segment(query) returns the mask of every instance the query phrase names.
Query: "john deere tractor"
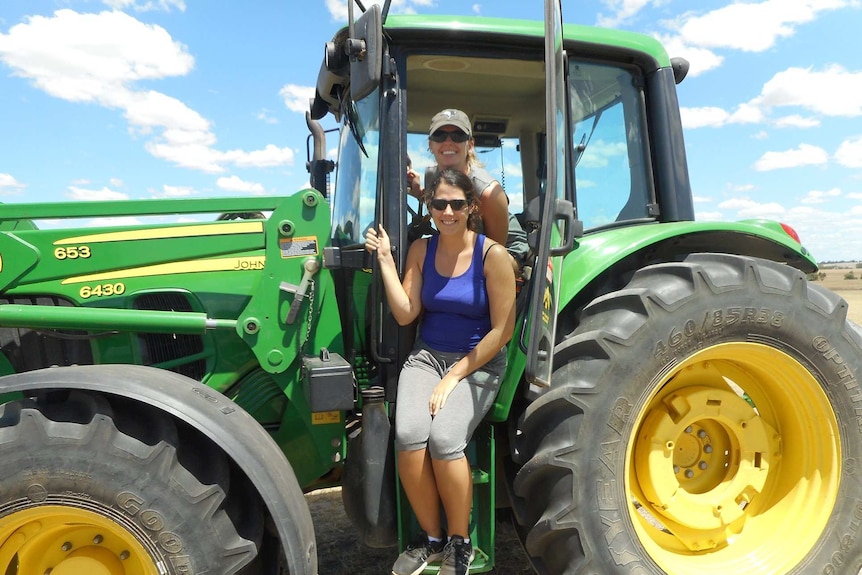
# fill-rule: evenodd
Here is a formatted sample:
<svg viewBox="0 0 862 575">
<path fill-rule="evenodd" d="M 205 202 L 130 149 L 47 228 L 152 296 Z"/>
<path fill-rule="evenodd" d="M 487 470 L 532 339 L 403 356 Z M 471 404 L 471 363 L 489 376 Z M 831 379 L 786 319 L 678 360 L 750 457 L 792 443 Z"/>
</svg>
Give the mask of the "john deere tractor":
<svg viewBox="0 0 862 575">
<path fill-rule="evenodd" d="M 499 396 L 467 449 L 475 483 L 470 535 L 478 552 L 472 572 L 491 571 L 495 562 L 495 524 L 500 508 L 508 508 L 530 564 L 540 574 L 671 575 L 857 574 L 862 566 L 862 334 L 839 296 L 805 280 L 818 266 L 792 229 L 775 221 L 696 221 L 676 92 L 688 69 L 652 38 L 616 30 L 562 24 L 559 1 L 546 0 L 545 23 L 474 17 L 389 15 L 389 4 L 351 7 L 350 23 L 327 43 L 310 109 L 310 187 L 287 197 L 155 200 L 1 205 L 0 219 L 0 574 L 94 573 L 144 575 L 318 573 L 314 528 L 304 492 L 340 485 L 347 514 L 367 545 L 400 551 L 419 529 L 396 478 L 392 437 L 398 372 L 415 338 L 415 326 L 399 327 L 389 313 L 375 264 L 363 247 L 364 230 L 381 222 L 391 236 L 395 260 L 401 267 L 411 240 L 434 233 L 424 208 L 407 194 L 407 165 L 428 166 L 427 131 L 432 115 L 446 107 L 468 113 L 479 157 L 504 187 L 531 244 L 516 303 L 518 319 Z M 329 115 L 340 125 L 337 160 L 329 160 L 321 120 Z M 133 215 L 135 224 L 105 224 Z"/>
</svg>

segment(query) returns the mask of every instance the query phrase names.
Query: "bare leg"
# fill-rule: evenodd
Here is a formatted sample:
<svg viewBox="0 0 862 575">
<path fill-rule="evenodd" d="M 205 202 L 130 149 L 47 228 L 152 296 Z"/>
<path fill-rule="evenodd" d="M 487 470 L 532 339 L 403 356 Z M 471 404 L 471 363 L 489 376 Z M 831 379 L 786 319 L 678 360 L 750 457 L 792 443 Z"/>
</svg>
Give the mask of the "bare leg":
<svg viewBox="0 0 862 575">
<path fill-rule="evenodd" d="M 430 456 L 425 448 L 411 451 L 399 451 L 398 456 L 398 468 L 402 485 L 420 526 L 430 537 L 442 538 L 443 534 L 440 513 L 440 497 L 435 479 Z"/>
<path fill-rule="evenodd" d="M 449 535 L 460 535 L 465 538 L 469 538 L 469 517 L 471 512 L 473 491 L 472 474 L 467 457 L 463 457 L 453 460 L 432 460 L 434 473 L 439 491 L 439 496 L 442 500 L 446 515 Z"/>
</svg>

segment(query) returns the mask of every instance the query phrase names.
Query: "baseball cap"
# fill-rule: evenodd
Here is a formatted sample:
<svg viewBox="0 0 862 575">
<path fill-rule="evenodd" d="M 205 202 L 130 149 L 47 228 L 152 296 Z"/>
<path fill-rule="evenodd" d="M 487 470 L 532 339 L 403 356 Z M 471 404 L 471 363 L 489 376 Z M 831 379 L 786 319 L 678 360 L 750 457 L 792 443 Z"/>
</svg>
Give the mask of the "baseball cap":
<svg viewBox="0 0 862 575">
<path fill-rule="evenodd" d="M 468 135 L 472 135 L 470 120 L 464 112 L 456 109 L 444 109 L 432 118 L 430 126 L 429 134 L 432 134 L 442 126 L 451 125 L 458 128 Z"/>
</svg>

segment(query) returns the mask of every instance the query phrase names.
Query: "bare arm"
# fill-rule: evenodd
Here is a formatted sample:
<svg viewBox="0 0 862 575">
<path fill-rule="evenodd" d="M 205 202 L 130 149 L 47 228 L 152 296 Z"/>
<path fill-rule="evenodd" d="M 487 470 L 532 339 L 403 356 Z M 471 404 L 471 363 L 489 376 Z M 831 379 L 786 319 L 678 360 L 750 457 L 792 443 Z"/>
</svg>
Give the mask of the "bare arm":
<svg viewBox="0 0 862 575">
<path fill-rule="evenodd" d="M 480 212 L 483 223 L 485 235 L 496 242 L 505 246 L 508 236 L 508 225 L 509 221 L 508 202 L 504 191 L 499 183 L 495 179 L 486 189 L 481 192 L 480 199 Z"/>
<path fill-rule="evenodd" d="M 509 221 L 508 201 L 500 184 L 495 179 L 482 193 L 480 197 L 480 214 L 482 218 L 485 235 L 505 247 L 508 239 Z M 511 267 L 515 273 L 520 273 L 520 265 L 511 254 L 508 254 Z"/>
<path fill-rule="evenodd" d="M 408 191 L 410 195 L 421 200 L 424 192 L 421 183 L 419 174 L 411 168 L 408 168 L 407 173 Z"/>
<path fill-rule="evenodd" d="M 502 246 L 495 244 L 489 248 L 484 265 L 490 312 L 491 329 L 468 354 L 455 364 L 437 386 L 432 394 L 429 407 L 432 415 L 436 414 L 443 406 L 450 393 L 463 378 L 479 369 L 492 359 L 512 337 L 515 323 L 515 278 L 510 262 L 510 256 Z"/>
<path fill-rule="evenodd" d="M 366 249 L 372 253 L 376 252 L 382 279 L 391 311 L 399 325 L 407 325 L 414 321 L 422 311 L 421 296 L 422 280 L 420 264 L 424 257 L 427 242 L 423 240 L 416 240 L 409 248 L 405 264 L 404 280 L 400 281 L 391 250 L 391 246 L 388 235 L 381 224 L 378 231 L 370 227 L 366 234 Z"/>
</svg>

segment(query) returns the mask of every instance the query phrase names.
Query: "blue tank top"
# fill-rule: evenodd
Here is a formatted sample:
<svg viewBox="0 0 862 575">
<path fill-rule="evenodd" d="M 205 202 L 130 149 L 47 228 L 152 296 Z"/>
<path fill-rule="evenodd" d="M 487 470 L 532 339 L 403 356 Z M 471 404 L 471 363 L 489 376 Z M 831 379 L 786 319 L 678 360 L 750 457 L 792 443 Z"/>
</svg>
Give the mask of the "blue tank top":
<svg viewBox="0 0 862 575">
<path fill-rule="evenodd" d="M 453 277 L 442 276 L 436 271 L 435 260 L 438 236 L 432 236 L 428 241 L 423 268 L 423 283 L 421 293 L 423 316 L 420 326 L 420 338 L 433 349 L 444 352 L 470 352 L 491 329 L 490 312 L 484 273 L 483 250 L 485 235 L 477 234 L 470 266 L 463 274 Z"/>
</svg>

